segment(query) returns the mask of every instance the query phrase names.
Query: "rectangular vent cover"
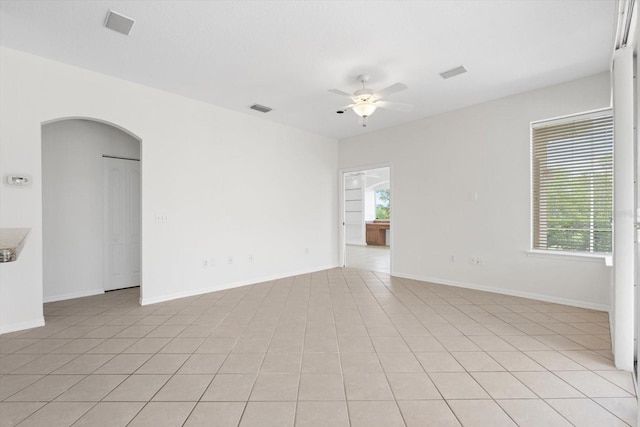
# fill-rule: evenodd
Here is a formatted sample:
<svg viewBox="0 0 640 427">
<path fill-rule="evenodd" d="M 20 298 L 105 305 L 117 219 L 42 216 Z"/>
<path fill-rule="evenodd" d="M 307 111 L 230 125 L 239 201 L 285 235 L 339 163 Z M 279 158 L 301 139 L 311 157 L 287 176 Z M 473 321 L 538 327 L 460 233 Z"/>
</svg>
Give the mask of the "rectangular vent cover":
<svg viewBox="0 0 640 427">
<path fill-rule="evenodd" d="M 107 15 L 105 25 L 108 28 L 125 35 L 129 35 L 135 22 L 135 20 L 118 13 L 110 10 Z"/>
<path fill-rule="evenodd" d="M 259 104 L 254 104 L 250 106 L 251 109 L 264 113 L 270 112 L 273 109 Z"/>
<path fill-rule="evenodd" d="M 453 69 L 440 73 L 441 77 L 444 79 L 448 79 L 467 72 L 467 71 L 464 66 L 460 66 Z"/>
</svg>

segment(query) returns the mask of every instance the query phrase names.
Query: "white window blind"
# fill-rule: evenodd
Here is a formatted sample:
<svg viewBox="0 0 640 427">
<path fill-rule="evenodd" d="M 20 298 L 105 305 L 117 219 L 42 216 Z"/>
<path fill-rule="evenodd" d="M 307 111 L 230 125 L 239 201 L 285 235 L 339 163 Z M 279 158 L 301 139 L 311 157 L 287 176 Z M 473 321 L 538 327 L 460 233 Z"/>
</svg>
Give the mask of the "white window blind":
<svg viewBox="0 0 640 427">
<path fill-rule="evenodd" d="M 544 250 L 601 253 L 611 252 L 612 243 L 613 177 L 613 119 L 610 110 L 595 114 L 574 116 L 569 120 L 547 123 L 533 124 L 532 131 L 533 248 Z"/>
</svg>

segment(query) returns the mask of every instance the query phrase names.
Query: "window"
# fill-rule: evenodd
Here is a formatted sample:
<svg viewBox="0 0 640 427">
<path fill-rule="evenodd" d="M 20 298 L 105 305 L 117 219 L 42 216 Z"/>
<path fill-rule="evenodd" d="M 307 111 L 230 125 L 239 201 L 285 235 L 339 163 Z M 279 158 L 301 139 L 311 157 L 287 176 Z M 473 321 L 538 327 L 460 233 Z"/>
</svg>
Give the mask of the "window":
<svg viewBox="0 0 640 427">
<path fill-rule="evenodd" d="M 581 115 L 559 121 L 536 123 L 532 124 L 532 186 L 533 208 L 533 249 L 593 253 L 604 253 L 612 251 L 613 171 L 613 121 L 611 110 Z"/>
<path fill-rule="evenodd" d="M 388 189 L 375 191 L 375 205 L 376 219 L 390 219 L 390 193 Z"/>
</svg>

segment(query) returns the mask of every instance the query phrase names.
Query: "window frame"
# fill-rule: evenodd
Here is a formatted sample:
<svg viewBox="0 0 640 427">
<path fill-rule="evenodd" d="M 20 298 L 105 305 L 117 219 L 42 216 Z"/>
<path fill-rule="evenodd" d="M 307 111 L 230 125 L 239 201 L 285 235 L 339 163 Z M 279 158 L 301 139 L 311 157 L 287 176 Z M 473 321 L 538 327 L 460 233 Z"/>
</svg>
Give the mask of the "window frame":
<svg viewBox="0 0 640 427">
<path fill-rule="evenodd" d="M 534 143 L 533 134 L 535 128 L 557 124 L 561 124 L 582 119 L 587 119 L 591 117 L 600 117 L 606 115 L 611 115 L 613 120 L 613 111 L 611 107 L 602 108 L 547 119 L 532 121 L 530 122 L 529 131 L 529 199 L 530 207 L 529 211 L 530 215 L 529 222 L 529 247 L 527 251 L 527 255 L 536 257 L 547 258 L 562 258 L 570 260 L 596 261 L 603 260 L 606 262 L 611 259 L 613 248 L 613 223 L 612 226 L 612 244 L 610 252 L 595 252 L 563 250 L 545 249 L 535 248 L 536 237 L 535 222 L 536 217 L 534 195 Z M 613 196 L 613 182 L 612 184 L 612 198 Z M 614 208 L 612 205 L 612 216 Z"/>
</svg>

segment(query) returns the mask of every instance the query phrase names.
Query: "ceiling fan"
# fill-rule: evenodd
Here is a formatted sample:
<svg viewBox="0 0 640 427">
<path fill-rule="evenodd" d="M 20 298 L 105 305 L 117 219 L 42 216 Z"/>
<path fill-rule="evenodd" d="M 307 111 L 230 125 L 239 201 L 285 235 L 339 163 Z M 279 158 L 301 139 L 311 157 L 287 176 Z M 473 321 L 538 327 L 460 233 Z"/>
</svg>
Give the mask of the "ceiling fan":
<svg viewBox="0 0 640 427">
<path fill-rule="evenodd" d="M 340 114 L 351 108 L 356 114 L 362 118 L 362 126 L 366 128 L 366 119 L 380 107 L 385 108 L 408 112 L 412 110 L 413 106 L 409 104 L 389 102 L 382 100 L 390 95 L 401 91 L 407 89 L 407 86 L 402 83 L 396 83 L 375 93 L 372 89 L 366 88 L 366 84 L 369 80 L 370 76 L 366 74 L 362 74 L 356 78 L 362 85 L 362 89 L 357 90 L 352 94 L 336 89 L 329 90 L 329 92 L 339 95 L 351 98 L 352 103 L 341 108 L 336 112 Z"/>
</svg>

